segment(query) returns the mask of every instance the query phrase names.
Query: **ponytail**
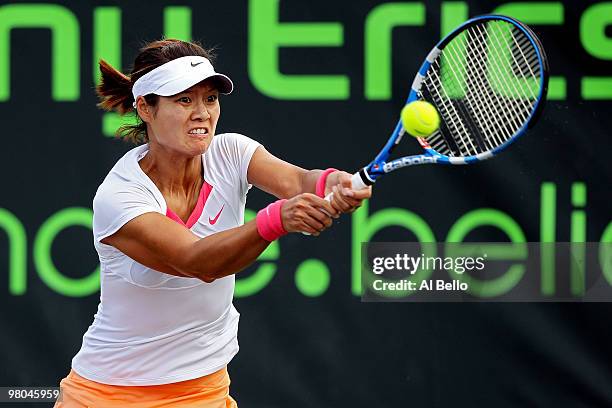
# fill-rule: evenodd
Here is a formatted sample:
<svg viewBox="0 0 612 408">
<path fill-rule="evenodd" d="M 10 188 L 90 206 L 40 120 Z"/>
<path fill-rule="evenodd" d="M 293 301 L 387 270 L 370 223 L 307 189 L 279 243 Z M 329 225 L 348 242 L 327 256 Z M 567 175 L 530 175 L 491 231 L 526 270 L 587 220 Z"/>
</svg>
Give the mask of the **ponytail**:
<svg viewBox="0 0 612 408">
<path fill-rule="evenodd" d="M 132 104 L 133 100 L 132 91 L 132 84 L 130 78 L 113 67 L 102 58 L 99 62 L 99 66 L 101 74 L 101 81 L 96 90 L 100 101 L 98 106 L 107 111 L 116 111 L 122 115 L 133 109 Z"/>
<path fill-rule="evenodd" d="M 116 69 L 103 59 L 99 60 L 99 66 L 101 74 L 101 81 L 96 90 L 99 100 L 98 106 L 107 111 L 114 111 L 122 115 L 131 112 L 136 112 L 133 106 L 132 83 L 130 78 Z M 117 129 L 115 136 L 122 139 L 135 144 L 142 144 L 148 142 L 146 124 L 136 115 L 137 124 L 125 124 Z"/>
</svg>

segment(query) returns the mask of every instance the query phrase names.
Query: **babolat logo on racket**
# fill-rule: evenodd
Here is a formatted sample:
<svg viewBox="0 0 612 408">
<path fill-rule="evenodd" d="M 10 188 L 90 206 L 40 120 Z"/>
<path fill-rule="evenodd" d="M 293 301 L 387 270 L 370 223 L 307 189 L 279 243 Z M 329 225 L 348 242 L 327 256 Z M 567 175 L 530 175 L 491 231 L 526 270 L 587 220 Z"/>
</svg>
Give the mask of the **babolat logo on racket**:
<svg viewBox="0 0 612 408">
<path fill-rule="evenodd" d="M 384 172 L 389 172 L 403 167 L 412 165 L 421 164 L 436 163 L 438 159 L 436 156 L 416 156 L 414 157 L 405 157 L 401 159 L 385 164 L 383 168 Z"/>
</svg>

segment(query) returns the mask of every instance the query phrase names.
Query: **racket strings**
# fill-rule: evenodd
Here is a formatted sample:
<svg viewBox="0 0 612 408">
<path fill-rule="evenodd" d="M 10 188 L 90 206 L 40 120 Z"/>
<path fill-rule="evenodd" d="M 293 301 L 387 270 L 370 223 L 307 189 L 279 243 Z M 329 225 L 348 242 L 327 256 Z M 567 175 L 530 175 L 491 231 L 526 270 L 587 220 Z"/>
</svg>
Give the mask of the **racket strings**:
<svg viewBox="0 0 612 408">
<path fill-rule="evenodd" d="M 471 134 L 473 130 L 468 130 L 469 126 L 462 118 L 459 110 L 453 101 L 449 92 L 453 94 L 456 90 L 449 87 L 442 86 L 443 83 L 448 83 L 448 76 L 440 76 L 446 73 L 440 69 L 440 60 L 434 61 L 435 68 L 429 70 L 427 77 L 424 83 L 425 87 L 433 97 L 436 105 L 441 108 L 439 110 L 446 126 L 447 133 L 443 131 L 444 127 L 442 127 L 438 134 L 434 134 L 428 139 L 432 147 L 441 153 L 454 156 L 468 156 L 476 153 L 477 149 L 472 140 Z M 453 77 L 458 81 L 457 74 L 454 69 L 446 71 L 452 73 Z M 467 137 L 455 138 L 451 135 L 461 134 Z M 455 143 L 450 143 L 449 139 L 454 140 Z M 429 84 L 434 84 L 437 86 L 429 86 Z"/>
<path fill-rule="evenodd" d="M 533 112 L 540 92 L 540 79 L 542 72 L 537 52 L 530 40 L 520 29 L 505 21 L 493 20 L 471 26 L 444 47 L 440 55 L 432 64 L 423 81 L 420 96 L 435 105 L 441 115 L 443 126 L 427 139 L 433 149 L 442 154 L 453 157 L 475 155 L 495 149 L 508 141 L 522 128 Z"/>
<path fill-rule="evenodd" d="M 466 58 L 466 81 L 467 85 L 465 91 L 467 95 L 465 101 L 472 115 L 472 118 L 478 127 L 484 130 L 485 139 L 490 149 L 502 141 L 496 135 L 504 129 L 496 129 L 494 119 L 496 115 L 489 104 L 482 104 L 477 102 L 490 98 L 484 92 L 487 88 L 483 85 L 486 80 L 483 75 L 485 68 L 479 60 L 475 60 L 471 58 Z M 481 55 L 486 52 L 481 41 L 470 41 L 472 48 L 469 54 L 476 55 Z M 451 44 L 452 47 L 449 51 L 449 59 L 454 63 L 458 63 L 461 59 L 456 48 L 456 44 Z M 447 71 L 453 72 L 456 71 L 452 68 Z"/>
<path fill-rule="evenodd" d="M 485 96 L 492 102 L 492 106 L 496 107 L 495 113 L 502 115 L 508 125 L 500 129 L 501 133 L 504 133 L 503 137 L 504 141 L 514 134 L 510 126 L 515 126 L 519 128 L 522 121 L 513 114 L 516 113 L 510 100 L 506 100 L 496 92 L 491 89 L 491 87 L 482 86 L 482 84 L 477 84 L 485 92 Z M 493 73 L 490 79 L 495 80 L 500 87 L 500 89 L 518 94 L 521 92 L 508 79 L 509 76 L 508 71 L 502 71 L 508 67 L 500 66 L 499 59 L 502 57 L 496 52 L 497 48 L 493 46 L 489 55 L 488 61 L 494 61 L 491 65 L 494 69 L 488 70 Z M 473 35 L 478 35 L 478 37 L 473 39 L 484 44 L 486 36 L 480 29 L 481 27 L 476 26 Z M 486 62 L 481 58 L 476 59 L 482 70 L 487 70 Z M 520 98 L 517 101 L 522 102 Z"/>
<path fill-rule="evenodd" d="M 503 46 L 501 41 L 498 36 L 495 30 L 491 30 L 491 37 L 498 47 L 494 46 L 490 48 L 493 50 L 492 54 L 498 58 L 493 58 L 496 67 L 499 69 L 506 69 L 503 73 L 505 78 L 510 78 L 512 74 L 508 72 L 508 69 L 512 67 L 505 64 L 500 68 L 499 65 L 499 59 L 503 58 L 500 54 L 500 50 Z M 521 54 L 524 59 L 520 62 L 516 59 L 513 52 L 511 52 L 512 58 L 515 66 L 521 67 L 522 66 L 527 66 L 532 77 L 535 75 L 529 64 L 524 64 L 528 61 L 523 52 L 520 46 L 512 34 L 511 37 L 515 47 Z M 514 81 L 510 81 L 512 88 L 519 95 L 519 101 L 524 102 L 524 98 L 530 97 L 534 99 L 538 96 L 530 88 L 531 94 L 527 95 L 525 88 L 519 86 L 518 89 Z M 481 32 L 480 34 L 482 39 L 486 35 L 477 27 Z M 508 86 L 508 80 L 503 84 Z"/>
<path fill-rule="evenodd" d="M 472 140 L 469 136 L 470 132 L 458 109 L 450 98 L 444 87 L 435 87 L 429 88 L 426 83 L 427 90 L 428 89 L 436 102 L 436 106 L 443 109 L 438 109 L 452 135 L 457 134 L 462 134 L 469 137 L 456 138 L 453 138 L 460 152 L 460 155 L 470 155 L 471 152 L 476 151 L 476 147 L 473 145 Z M 441 83 L 440 78 L 436 72 L 432 70 L 432 75 L 434 75 L 436 80 Z M 436 136 L 444 138 L 441 132 L 439 135 L 433 135 L 431 138 L 432 142 Z M 451 146 L 446 147 L 450 149 Z"/>
<path fill-rule="evenodd" d="M 509 47 L 504 47 L 500 37 L 500 29 L 499 24 L 492 24 L 486 32 L 482 26 L 475 26 L 473 31 L 469 35 L 483 44 L 488 40 L 488 51 L 487 60 L 493 68 L 488 70 L 482 58 L 477 58 L 479 68 L 489 73 L 489 81 L 496 82 L 499 89 L 495 91 L 492 87 L 484 87 L 495 110 L 500 119 L 504 119 L 506 126 L 498 128 L 505 137 L 503 141 L 511 136 L 520 128 L 531 112 L 536 96 L 535 94 L 528 95 L 523 87 L 519 86 L 511 79 L 516 77 L 508 70 L 512 66 L 507 62 L 508 58 L 501 53 Z M 505 97 L 501 93 L 517 98 L 513 100 Z M 513 58 L 513 63 L 520 66 L 517 60 Z M 514 43 L 514 32 L 511 36 Z M 494 123 L 499 124 L 500 120 Z"/>
<path fill-rule="evenodd" d="M 450 156 L 461 156 L 461 151 L 455 140 L 452 136 L 452 132 L 448 129 L 449 122 L 445 121 L 441 121 L 439 129 L 427 139 L 431 147 L 435 150 L 439 152 L 445 151 L 446 152 L 450 151 L 452 153 L 443 153 Z M 435 96 L 430 94 L 426 88 L 422 88 L 423 95 L 421 99 L 430 100 L 434 100 Z"/>
<path fill-rule="evenodd" d="M 485 105 L 492 111 L 491 120 L 492 127 L 491 128 L 492 133 L 487 134 L 489 140 L 492 141 L 494 148 L 511 138 L 514 133 L 512 127 L 520 128 L 521 121 L 516 119 L 513 114 L 509 111 L 509 107 L 502 98 L 488 85 L 488 81 L 492 79 L 505 84 L 505 82 L 498 72 L 499 67 L 497 63 L 498 54 L 493 57 L 493 50 L 486 61 L 482 56 L 486 54 L 486 48 L 481 55 L 477 55 L 472 59 L 478 68 L 479 75 L 473 75 L 482 79 L 476 86 L 482 97 L 476 101 Z M 483 45 L 486 44 L 481 32 L 475 34 L 479 27 L 475 27 L 474 32 L 468 32 L 469 36 L 476 42 Z M 498 117 L 503 118 L 505 126 L 500 126 L 500 121 L 494 119 Z M 491 65 L 493 69 L 488 70 L 487 61 L 494 61 Z M 488 71 L 492 71 L 493 75 L 488 78 L 484 74 Z"/>
</svg>

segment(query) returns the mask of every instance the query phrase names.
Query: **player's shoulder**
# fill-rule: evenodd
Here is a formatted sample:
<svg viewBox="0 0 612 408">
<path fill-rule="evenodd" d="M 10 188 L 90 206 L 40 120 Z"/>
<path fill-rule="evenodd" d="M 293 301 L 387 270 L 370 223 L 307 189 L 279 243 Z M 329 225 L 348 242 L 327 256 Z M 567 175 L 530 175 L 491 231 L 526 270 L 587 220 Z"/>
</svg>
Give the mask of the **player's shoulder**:
<svg viewBox="0 0 612 408">
<path fill-rule="evenodd" d="M 225 146 L 233 144 L 242 144 L 257 143 L 256 141 L 245 135 L 240 133 L 232 132 L 224 133 L 215 135 L 213 139 L 213 145 L 221 146 Z"/>
<path fill-rule="evenodd" d="M 212 160 L 219 160 L 224 161 L 229 160 L 235 162 L 240 162 L 242 158 L 255 148 L 260 145 L 258 142 L 243 134 L 239 133 L 222 133 L 214 136 L 211 145 L 204 155 Z"/>
<path fill-rule="evenodd" d="M 119 194 L 140 193 L 151 190 L 150 182 L 138 164 L 139 160 L 148 152 L 148 145 L 142 145 L 134 148 L 125 153 L 116 163 L 108 173 L 98 188 L 94 200 L 102 198 L 106 199 L 115 197 Z"/>
</svg>

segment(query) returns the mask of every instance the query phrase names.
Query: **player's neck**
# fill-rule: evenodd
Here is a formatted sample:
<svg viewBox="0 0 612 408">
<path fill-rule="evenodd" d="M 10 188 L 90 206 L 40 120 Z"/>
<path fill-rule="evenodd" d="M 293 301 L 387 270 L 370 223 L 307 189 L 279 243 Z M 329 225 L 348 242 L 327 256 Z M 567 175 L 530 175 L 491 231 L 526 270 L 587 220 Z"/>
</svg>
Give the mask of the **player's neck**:
<svg viewBox="0 0 612 408">
<path fill-rule="evenodd" d="M 191 191 L 195 188 L 198 190 L 202 182 L 202 161 L 201 156 L 187 157 L 167 150 L 150 143 L 150 149 L 146 156 L 139 163 L 140 167 L 155 183 L 162 193 L 166 192 L 172 194 L 180 193 L 182 192 L 187 193 Z"/>
</svg>

